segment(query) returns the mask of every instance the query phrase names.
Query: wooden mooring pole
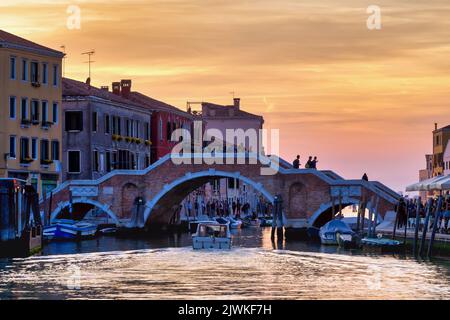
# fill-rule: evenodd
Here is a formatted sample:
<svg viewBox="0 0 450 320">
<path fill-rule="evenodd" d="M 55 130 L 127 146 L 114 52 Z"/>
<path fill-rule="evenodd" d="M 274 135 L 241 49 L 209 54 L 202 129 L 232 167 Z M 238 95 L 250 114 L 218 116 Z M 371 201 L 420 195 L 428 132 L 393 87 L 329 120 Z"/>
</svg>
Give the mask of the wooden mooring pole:
<svg viewBox="0 0 450 320">
<path fill-rule="evenodd" d="M 419 255 L 422 256 L 423 256 L 424 252 L 423 253 L 425 246 L 426 236 L 428 229 L 429 222 L 431 214 L 433 203 L 434 202 L 432 198 L 431 198 L 427 200 L 426 214 L 422 234 L 422 236 L 419 248 Z"/>
<path fill-rule="evenodd" d="M 395 239 L 396 234 L 397 226 L 399 222 L 399 216 L 400 210 L 402 203 L 403 198 L 400 198 L 399 202 L 398 202 L 396 210 L 395 223 L 394 223 L 392 239 Z"/>
<path fill-rule="evenodd" d="M 434 215 L 433 227 L 429 243 L 427 257 L 430 258 L 432 257 L 432 251 L 435 238 L 435 236 L 439 222 L 442 210 L 441 209 L 442 207 L 443 197 L 441 194 L 438 199 L 437 204 Z"/>
<path fill-rule="evenodd" d="M 421 200 L 421 196 L 417 198 L 416 210 L 415 229 L 413 243 L 413 254 L 416 255 L 417 253 L 417 245 L 419 229 L 420 219 Z"/>
<path fill-rule="evenodd" d="M 274 200 L 273 213 L 272 227 L 271 234 L 271 240 L 274 241 L 275 239 L 275 233 L 276 233 L 278 241 L 282 241 L 284 238 L 283 226 L 282 207 L 282 199 L 281 195 L 277 195 Z"/>
</svg>

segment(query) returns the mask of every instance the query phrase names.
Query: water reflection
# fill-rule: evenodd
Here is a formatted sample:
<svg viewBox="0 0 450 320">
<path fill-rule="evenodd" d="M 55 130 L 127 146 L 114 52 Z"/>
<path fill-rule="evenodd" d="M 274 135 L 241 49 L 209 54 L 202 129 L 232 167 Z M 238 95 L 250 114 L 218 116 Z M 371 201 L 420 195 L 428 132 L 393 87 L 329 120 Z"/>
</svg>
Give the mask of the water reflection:
<svg viewBox="0 0 450 320">
<path fill-rule="evenodd" d="M 449 264 L 444 261 L 432 262 L 419 262 L 408 257 L 388 256 L 367 256 L 358 251 L 342 251 L 337 248 L 299 242 L 282 243 L 274 249 L 270 237 L 270 230 L 249 229 L 233 231 L 233 249 L 229 251 L 192 251 L 190 235 L 181 234 L 151 239 L 120 239 L 105 237 L 80 243 L 55 243 L 47 246 L 43 256 L 0 262 L 0 299 L 28 298 L 45 299 L 78 299 L 95 298 L 118 299 L 204 299 L 375 299 L 448 298 L 450 291 Z"/>
</svg>

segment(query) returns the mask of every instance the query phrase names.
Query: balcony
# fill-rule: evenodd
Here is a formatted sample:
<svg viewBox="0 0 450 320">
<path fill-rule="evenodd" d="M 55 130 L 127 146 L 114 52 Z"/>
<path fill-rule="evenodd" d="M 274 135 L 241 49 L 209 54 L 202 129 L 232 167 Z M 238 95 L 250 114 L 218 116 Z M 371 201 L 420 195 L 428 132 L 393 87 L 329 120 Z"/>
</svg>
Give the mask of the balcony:
<svg viewBox="0 0 450 320">
<path fill-rule="evenodd" d="M 31 124 L 32 123 L 30 119 L 21 119 L 21 127 L 24 128 L 29 128 L 29 127 Z"/>
<path fill-rule="evenodd" d="M 40 160 L 41 164 L 41 165 L 46 166 L 48 166 L 52 164 L 53 162 L 53 160 L 47 159 L 42 159 Z"/>
<path fill-rule="evenodd" d="M 35 159 L 29 158 L 31 157 L 27 156 L 22 158 L 20 158 L 20 165 L 24 167 L 29 167 L 30 165 L 34 160 Z"/>
<path fill-rule="evenodd" d="M 53 122 L 49 121 L 42 121 L 41 127 L 43 128 L 41 129 L 48 130 L 53 124 Z"/>
<path fill-rule="evenodd" d="M 35 88 L 39 88 L 41 86 L 40 82 L 36 81 L 31 81 L 31 86 Z"/>
</svg>

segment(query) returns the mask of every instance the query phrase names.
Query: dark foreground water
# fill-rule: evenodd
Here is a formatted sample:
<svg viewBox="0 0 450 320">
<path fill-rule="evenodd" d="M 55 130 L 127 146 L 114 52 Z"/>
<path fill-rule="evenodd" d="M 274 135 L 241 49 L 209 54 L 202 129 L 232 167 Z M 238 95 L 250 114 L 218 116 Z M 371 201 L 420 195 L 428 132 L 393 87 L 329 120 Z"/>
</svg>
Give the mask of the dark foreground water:
<svg viewBox="0 0 450 320">
<path fill-rule="evenodd" d="M 349 251 L 298 242 L 272 246 L 270 239 L 270 229 L 246 229 L 233 234 L 233 249 L 229 251 L 192 251 L 190 237 L 186 234 L 155 239 L 134 240 L 105 237 L 79 243 L 52 243 L 46 247 L 43 255 L 24 259 L 0 260 L 0 299 L 413 299 L 417 298 L 436 299 L 448 299 L 450 295 L 450 262 L 443 260 L 423 262 L 411 258 L 391 255 L 376 256 L 363 254 L 359 251 Z"/>
</svg>

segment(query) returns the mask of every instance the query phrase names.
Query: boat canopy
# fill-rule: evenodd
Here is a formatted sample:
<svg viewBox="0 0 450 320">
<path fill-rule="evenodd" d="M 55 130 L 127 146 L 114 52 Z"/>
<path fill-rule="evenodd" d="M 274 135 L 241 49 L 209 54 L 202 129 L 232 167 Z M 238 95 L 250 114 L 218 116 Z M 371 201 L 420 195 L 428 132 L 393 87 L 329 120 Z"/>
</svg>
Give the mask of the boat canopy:
<svg viewBox="0 0 450 320">
<path fill-rule="evenodd" d="M 411 185 L 406 188 L 407 193 L 408 192 L 417 191 L 424 191 L 445 190 L 450 190 L 450 175 L 440 175 Z"/>
<path fill-rule="evenodd" d="M 349 225 L 348 226 L 345 222 L 335 219 L 337 220 L 332 220 L 325 224 L 320 230 L 324 233 L 334 233 L 338 232 L 344 234 L 353 233 L 353 232 Z"/>
</svg>

